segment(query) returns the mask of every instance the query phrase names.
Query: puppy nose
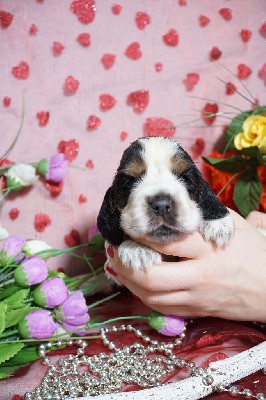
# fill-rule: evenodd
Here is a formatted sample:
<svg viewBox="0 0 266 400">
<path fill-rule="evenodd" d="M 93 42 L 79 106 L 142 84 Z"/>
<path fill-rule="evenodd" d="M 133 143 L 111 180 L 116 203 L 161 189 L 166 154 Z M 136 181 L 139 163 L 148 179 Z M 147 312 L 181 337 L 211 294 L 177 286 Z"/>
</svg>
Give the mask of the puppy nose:
<svg viewBox="0 0 266 400">
<path fill-rule="evenodd" d="M 156 197 L 149 201 L 148 202 L 150 206 L 155 214 L 161 216 L 165 216 L 171 212 L 172 210 L 172 202 L 170 198 L 169 197 L 165 197 L 159 196 L 161 197 Z"/>
</svg>

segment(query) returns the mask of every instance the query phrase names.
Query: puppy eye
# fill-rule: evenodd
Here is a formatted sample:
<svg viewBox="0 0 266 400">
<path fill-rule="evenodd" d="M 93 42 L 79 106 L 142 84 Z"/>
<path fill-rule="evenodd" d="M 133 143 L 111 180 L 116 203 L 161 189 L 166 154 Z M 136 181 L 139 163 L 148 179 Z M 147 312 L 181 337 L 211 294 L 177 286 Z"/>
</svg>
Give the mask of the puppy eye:
<svg viewBox="0 0 266 400">
<path fill-rule="evenodd" d="M 122 177 L 123 182 L 124 186 L 132 185 L 137 179 L 138 178 L 125 174 L 123 174 Z"/>
<path fill-rule="evenodd" d="M 193 172 L 192 170 L 188 169 L 185 171 L 179 176 L 185 184 L 189 192 L 194 190 L 196 188 L 197 184 L 197 178 Z"/>
</svg>

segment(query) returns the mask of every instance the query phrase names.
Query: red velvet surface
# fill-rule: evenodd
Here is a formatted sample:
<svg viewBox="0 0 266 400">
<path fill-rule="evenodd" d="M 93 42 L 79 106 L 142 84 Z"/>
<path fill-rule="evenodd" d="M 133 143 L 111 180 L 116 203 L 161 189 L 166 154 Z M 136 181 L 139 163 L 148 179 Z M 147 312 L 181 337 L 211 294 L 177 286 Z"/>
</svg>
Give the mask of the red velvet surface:
<svg viewBox="0 0 266 400">
<path fill-rule="evenodd" d="M 193 361 L 198 366 L 206 366 L 209 362 L 216 361 L 229 357 L 248 349 L 266 340 L 266 329 L 254 324 L 230 321 L 213 318 L 201 318 L 194 321 L 188 325 L 187 334 L 182 346 L 173 352 L 179 357 L 189 361 Z M 45 373 L 46 368 L 38 360 L 29 367 L 25 367 L 16 373 L 15 377 L 4 381 L 0 384 L 2 388 L 0 396 L 0 400 L 9 400 L 15 395 L 23 395 L 25 391 L 30 390 L 39 385 L 41 378 Z M 116 299 L 104 306 L 94 310 L 93 314 L 98 316 L 103 320 L 117 316 L 128 315 L 139 315 L 147 312 L 139 301 L 134 299 L 130 293 L 124 293 Z M 255 393 L 261 392 L 266 393 L 266 376 L 260 371 L 236 383 L 239 388 L 249 388 Z M 136 342 L 136 337 L 133 333 L 125 332 L 109 333 L 109 339 L 115 342 L 117 347 L 122 347 L 126 345 L 130 345 Z M 102 352 L 111 353 L 102 343 L 101 339 L 90 340 L 86 349 L 86 355 L 91 356 Z M 151 337 L 155 338 L 162 341 L 168 341 L 172 339 L 164 337 L 147 326 L 147 325 L 134 322 L 132 325 L 140 327 L 140 329 Z M 185 369 L 179 369 L 163 380 L 164 383 L 178 380 L 186 378 L 188 375 Z M 52 351 L 54 360 L 66 354 L 75 354 L 75 347 L 71 347 L 58 351 Z M 225 393 L 214 393 L 207 397 L 208 400 L 215 398 L 221 400 L 230 399 L 229 395 Z M 135 385 L 127 385 L 122 389 L 126 391 L 139 390 L 139 387 Z M 119 321 L 116 325 L 118 326 L 123 322 Z"/>
</svg>

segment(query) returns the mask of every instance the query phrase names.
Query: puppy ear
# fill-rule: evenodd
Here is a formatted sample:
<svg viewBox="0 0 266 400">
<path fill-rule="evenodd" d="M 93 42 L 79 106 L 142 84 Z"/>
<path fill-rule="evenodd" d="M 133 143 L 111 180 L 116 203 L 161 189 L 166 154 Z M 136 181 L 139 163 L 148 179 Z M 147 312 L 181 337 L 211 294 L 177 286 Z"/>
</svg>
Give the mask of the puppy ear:
<svg viewBox="0 0 266 400">
<path fill-rule="evenodd" d="M 201 187 L 199 199 L 198 203 L 200 210 L 201 208 L 203 219 L 206 220 L 213 220 L 222 218 L 228 215 L 230 213 L 229 212 L 225 206 L 220 202 L 206 181 L 202 178 L 202 187 Z"/>
<path fill-rule="evenodd" d="M 112 245 L 120 245 L 124 241 L 125 237 L 124 233 L 120 226 L 120 218 L 121 214 L 114 204 L 113 191 L 111 186 L 107 191 L 104 198 L 97 220 L 97 225 L 100 232 L 106 240 L 107 239 Z"/>
</svg>

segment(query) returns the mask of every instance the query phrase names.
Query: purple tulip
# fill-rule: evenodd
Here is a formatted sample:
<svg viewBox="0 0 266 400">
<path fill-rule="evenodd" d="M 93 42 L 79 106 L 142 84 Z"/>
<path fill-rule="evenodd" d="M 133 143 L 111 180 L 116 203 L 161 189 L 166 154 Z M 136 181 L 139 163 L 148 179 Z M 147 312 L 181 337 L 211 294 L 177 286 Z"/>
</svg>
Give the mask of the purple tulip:
<svg viewBox="0 0 266 400">
<path fill-rule="evenodd" d="M 56 183 L 61 183 L 64 179 L 66 174 L 68 163 L 69 162 L 65 159 L 64 154 L 60 153 L 57 153 L 49 158 L 48 160 L 46 159 L 39 161 L 37 169 L 40 174 L 45 176 L 45 179 Z"/>
<path fill-rule="evenodd" d="M 9 263 L 18 263 L 24 259 L 25 255 L 22 251 L 22 248 L 25 244 L 25 242 L 21 237 L 17 236 L 9 236 L 5 241 L 3 247 L 3 249 L 0 253 L 0 264 L 1 266 L 5 266 Z"/>
<path fill-rule="evenodd" d="M 67 331 L 69 332 L 76 331 L 72 334 L 79 336 L 85 336 L 87 333 L 86 326 L 83 324 L 79 326 L 75 325 L 67 324 L 68 323 L 63 323 L 62 326 L 66 332 Z"/>
<path fill-rule="evenodd" d="M 54 277 L 47 280 L 40 284 L 32 293 L 34 302 L 42 307 L 53 308 L 57 306 L 62 304 L 68 297 L 68 290 L 62 278 L 58 277 Z"/>
<path fill-rule="evenodd" d="M 76 291 L 71 293 L 67 299 L 59 306 L 55 313 L 58 319 L 58 321 L 61 325 L 66 331 L 76 331 L 75 334 L 81 336 L 86 334 L 86 325 L 90 318 L 88 313 L 88 309 L 86 303 L 83 293 L 80 291 Z"/>
<path fill-rule="evenodd" d="M 183 318 L 173 315 L 164 315 L 155 311 L 153 311 L 148 317 L 148 321 L 150 326 L 157 330 L 160 333 L 167 336 L 177 336 L 181 334 L 185 326 L 185 323 Z"/>
<path fill-rule="evenodd" d="M 71 293 L 67 299 L 59 306 L 56 312 L 57 318 L 58 316 L 58 321 L 63 323 L 72 325 L 77 326 L 85 325 L 89 321 L 90 317 L 88 313 L 88 309 L 83 293 L 80 291 L 76 291 Z"/>
<path fill-rule="evenodd" d="M 31 256 L 33 257 L 28 257 L 24 259 L 21 263 L 16 269 L 14 273 L 14 278 L 17 284 L 21 286 L 25 287 L 38 284 L 42 282 L 46 279 L 48 275 L 48 270 L 45 261 L 39 257 L 35 256 Z"/>
<path fill-rule="evenodd" d="M 56 324 L 54 321 L 50 312 L 46 310 L 35 310 L 26 315 L 22 321 L 18 325 L 18 329 L 20 334 L 23 338 L 27 338 L 42 339 L 49 338 L 55 333 L 56 329 Z"/>
</svg>

